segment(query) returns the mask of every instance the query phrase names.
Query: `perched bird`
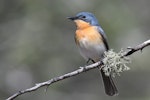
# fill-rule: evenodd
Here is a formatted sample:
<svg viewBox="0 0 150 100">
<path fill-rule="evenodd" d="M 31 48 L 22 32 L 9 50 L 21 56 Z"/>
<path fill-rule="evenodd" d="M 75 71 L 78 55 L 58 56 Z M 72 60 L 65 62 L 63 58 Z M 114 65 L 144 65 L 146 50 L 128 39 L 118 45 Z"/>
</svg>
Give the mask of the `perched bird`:
<svg viewBox="0 0 150 100">
<path fill-rule="evenodd" d="M 92 13 L 86 12 L 81 12 L 76 15 L 77 16 L 72 17 L 68 17 L 68 18 L 76 23 L 77 29 L 75 33 L 75 40 L 76 44 L 79 49 L 81 55 L 87 62 L 91 60 L 93 63 L 98 61 L 102 60 L 104 52 L 110 49 L 109 48 L 106 38 L 106 35 L 103 30 L 99 24 L 97 19 L 96 18 Z M 111 76 L 106 76 L 102 69 L 101 72 L 104 84 L 106 94 L 110 96 L 113 96 L 118 94 L 117 88 L 116 87 L 113 81 Z"/>
</svg>

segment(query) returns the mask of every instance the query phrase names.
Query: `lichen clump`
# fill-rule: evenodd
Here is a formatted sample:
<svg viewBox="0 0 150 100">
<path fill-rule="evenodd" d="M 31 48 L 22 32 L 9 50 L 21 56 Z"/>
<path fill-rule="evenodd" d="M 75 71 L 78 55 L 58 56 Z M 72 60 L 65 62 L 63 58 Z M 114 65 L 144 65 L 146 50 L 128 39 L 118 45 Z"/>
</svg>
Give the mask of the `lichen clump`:
<svg viewBox="0 0 150 100">
<path fill-rule="evenodd" d="M 124 52 L 123 54 L 123 50 L 122 49 L 119 53 L 115 53 L 111 48 L 111 50 L 104 52 L 104 57 L 103 62 L 104 64 L 102 66 L 102 70 L 104 71 L 106 76 L 110 76 L 110 75 L 114 77 L 117 75 L 121 76 L 120 75 L 120 73 L 123 73 L 121 72 L 126 71 L 130 69 L 127 65 L 129 63 L 131 63 L 131 61 L 129 57 L 123 56 Z"/>
</svg>

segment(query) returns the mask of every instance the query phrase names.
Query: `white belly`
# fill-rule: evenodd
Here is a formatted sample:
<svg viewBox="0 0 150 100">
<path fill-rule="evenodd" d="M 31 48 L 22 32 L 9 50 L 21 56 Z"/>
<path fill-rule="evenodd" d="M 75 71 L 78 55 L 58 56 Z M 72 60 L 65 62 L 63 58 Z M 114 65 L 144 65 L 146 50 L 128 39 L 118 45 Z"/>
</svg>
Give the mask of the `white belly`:
<svg viewBox="0 0 150 100">
<path fill-rule="evenodd" d="M 91 59 L 95 61 L 98 61 L 102 59 L 104 51 L 106 51 L 105 47 L 103 43 L 95 44 L 88 42 L 89 41 L 85 39 L 87 38 L 83 39 L 83 40 L 79 42 L 79 47 L 78 45 L 80 53 L 84 58 L 84 59 L 88 60 Z"/>
</svg>

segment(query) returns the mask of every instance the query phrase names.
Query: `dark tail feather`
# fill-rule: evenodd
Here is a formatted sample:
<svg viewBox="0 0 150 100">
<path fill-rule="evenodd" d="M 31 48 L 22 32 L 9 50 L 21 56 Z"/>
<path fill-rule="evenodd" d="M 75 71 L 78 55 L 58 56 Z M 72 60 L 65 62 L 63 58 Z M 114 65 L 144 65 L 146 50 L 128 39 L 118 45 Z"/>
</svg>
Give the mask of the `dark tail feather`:
<svg viewBox="0 0 150 100">
<path fill-rule="evenodd" d="M 104 72 L 103 71 L 102 69 L 101 72 L 104 84 L 106 94 L 110 96 L 114 96 L 118 94 L 118 91 L 111 77 L 112 76 L 106 76 Z"/>
</svg>

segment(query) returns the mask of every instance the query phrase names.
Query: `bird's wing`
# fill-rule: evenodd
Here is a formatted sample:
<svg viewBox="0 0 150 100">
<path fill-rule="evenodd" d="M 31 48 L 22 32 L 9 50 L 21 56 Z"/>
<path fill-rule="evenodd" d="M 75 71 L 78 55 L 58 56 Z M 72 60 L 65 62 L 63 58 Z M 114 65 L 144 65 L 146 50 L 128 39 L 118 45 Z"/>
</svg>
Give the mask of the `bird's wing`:
<svg viewBox="0 0 150 100">
<path fill-rule="evenodd" d="M 109 48 L 106 35 L 102 28 L 99 26 L 97 28 L 102 37 L 104 43 L 107 50 L 109 50 Z"/>
</svg>

